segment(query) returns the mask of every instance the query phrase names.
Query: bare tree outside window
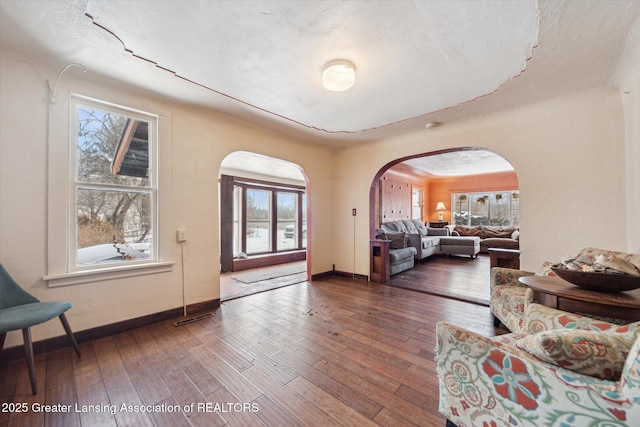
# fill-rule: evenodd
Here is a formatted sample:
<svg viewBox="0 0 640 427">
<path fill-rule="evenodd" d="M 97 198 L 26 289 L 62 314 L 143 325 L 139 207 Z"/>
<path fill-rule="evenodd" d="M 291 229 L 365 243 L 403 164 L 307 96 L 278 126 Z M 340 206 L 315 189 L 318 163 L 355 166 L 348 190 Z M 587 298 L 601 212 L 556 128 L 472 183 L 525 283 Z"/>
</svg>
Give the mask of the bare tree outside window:
<svg viewBox="0 0 640 427">
<path fill-rule="evenodd" d="M 119 262 L 152 258 L 153 221 L 152 194 L 152 180 L 150 176 L 150 159 L 149 122 L 120 114 L 86 106 L 77 106 L 76 187 L 75 193 L 77 226 L 76 239 L 77 244 L 76 263 L 82 265 L 104 262 Z"/>
</svg>

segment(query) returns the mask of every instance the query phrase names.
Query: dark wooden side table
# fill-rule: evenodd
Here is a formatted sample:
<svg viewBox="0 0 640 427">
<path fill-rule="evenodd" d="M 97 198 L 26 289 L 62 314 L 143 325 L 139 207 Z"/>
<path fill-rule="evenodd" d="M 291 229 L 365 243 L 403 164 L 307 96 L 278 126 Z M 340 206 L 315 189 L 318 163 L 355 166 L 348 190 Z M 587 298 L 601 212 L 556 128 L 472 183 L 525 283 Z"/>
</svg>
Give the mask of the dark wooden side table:
<svg viewBox="0 0 640 427">
<path fill-rule="evenodd" d="M 569 312 L 584 313 L 632 321 L 640 321 L 640 289 L 617 293 L 597 292 L 580 288 L 556 276 L 528 276 L 519 278 L 520 282 L 534 291 L 534 299 L 544 305 Z"/>
<path fill-rule="evenodd" d="M 371 250 L 370 281 L 378 283 L 387 283 L 390 279 L 390 260 L 389 258 L 390 240 L 371 240 L 370 243 Z"/>
<path fill-rule="evenodd" d="M 520 269 L 520 254 L 519 250 L 510 249 L 492 248 L 488 249 L 490 256 L 490 268 L 497 267 L 503 267 L 516 269 Z"/>
</svg>

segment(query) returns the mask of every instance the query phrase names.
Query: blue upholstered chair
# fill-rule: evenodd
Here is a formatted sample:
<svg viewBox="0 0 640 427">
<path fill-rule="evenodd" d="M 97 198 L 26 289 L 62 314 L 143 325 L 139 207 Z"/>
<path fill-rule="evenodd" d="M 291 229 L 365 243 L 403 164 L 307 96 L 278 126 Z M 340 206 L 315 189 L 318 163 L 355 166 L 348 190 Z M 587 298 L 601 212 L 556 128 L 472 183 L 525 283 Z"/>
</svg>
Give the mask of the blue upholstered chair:
<svg viewBox="0 0 640 427">
<path fill-rule="evenodd" d="M 33 394 L 37 394 L 37 387 L 34 364 L 34 358 L 30 327 L 45 322 L 58 316 L 78 356 L 80 356 L 80 351 L 64 313 L 73 306 L 68 302 L 41 302 L 21 288 L 10 276 L 0 263 L 0 352 L 2 350 L 7 332 L 21 329 L 23 333 L 24 343 Z"/>
</svg>

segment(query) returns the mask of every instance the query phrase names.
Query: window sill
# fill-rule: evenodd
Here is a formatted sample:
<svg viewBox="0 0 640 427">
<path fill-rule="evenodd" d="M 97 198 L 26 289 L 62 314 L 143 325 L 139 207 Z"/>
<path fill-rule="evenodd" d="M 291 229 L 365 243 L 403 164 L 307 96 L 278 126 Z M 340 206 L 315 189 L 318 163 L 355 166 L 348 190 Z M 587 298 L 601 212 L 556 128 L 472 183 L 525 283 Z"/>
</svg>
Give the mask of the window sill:
<svg viewBox="0 0 640 427">
<path fill-rule="evenodd" d="M 48 275 L 43 277 L 43 280 L 47 281 L 49 287 L 54 287 L 83 284 L 92 282 L 109 280 L 137 276 L 161 273 L 173 271 L 174 262 L 157 262 L 156 263 L 129 265 L 131 266 L 122 266 L 79 271 L 68 273 Z"/>
</svg>

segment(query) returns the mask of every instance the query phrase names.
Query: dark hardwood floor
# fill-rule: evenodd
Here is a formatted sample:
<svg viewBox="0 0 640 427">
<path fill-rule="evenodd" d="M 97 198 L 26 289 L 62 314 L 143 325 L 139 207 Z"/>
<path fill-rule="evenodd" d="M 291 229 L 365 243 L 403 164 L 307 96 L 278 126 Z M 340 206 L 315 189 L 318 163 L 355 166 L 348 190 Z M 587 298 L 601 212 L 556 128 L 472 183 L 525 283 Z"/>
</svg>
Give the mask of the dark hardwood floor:
<svg viewBox="0 0 640 427">
<path fill-rule="evenodd" d="M 385 285 L 379 285 L 335 276 L 321 280 L 301 283 L 224 302 L 212 317 L 177 327 L 169 321 L 81 344 L 82 357 L 78 359 L 70 348 L 35 356 L 40 393 L 32 397 L 25 360 L 0 365 L 0 426 L 213 426 L 330 426 L 335 425 L 444 426 L 445 422 L 438 413 L 438 390 L 434 358 L 436 321 L 443 320 L 456 323 L 488 336 L 502 332 L 494 330 L 488 307 Z M 442 284 L 450 279 L 439 273 Z"/>
<path fill-rule="evenodd" d="M 411 269 L 392 276 L 389 285 L 429 293 L 488 306 L 490 295 L 490 258 L 488 254 L 479 254 L 474 260 L 467 256 L 453 256 L 437 255 L 426 258 Z"/>
</svg>

